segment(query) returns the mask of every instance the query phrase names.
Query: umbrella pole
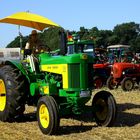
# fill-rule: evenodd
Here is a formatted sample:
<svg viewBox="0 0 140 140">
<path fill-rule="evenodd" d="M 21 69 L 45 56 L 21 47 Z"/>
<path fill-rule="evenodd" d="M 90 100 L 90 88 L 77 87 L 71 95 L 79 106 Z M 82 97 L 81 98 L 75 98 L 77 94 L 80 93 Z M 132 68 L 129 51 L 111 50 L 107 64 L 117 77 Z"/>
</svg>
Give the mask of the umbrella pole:
<svg viewBox="0 0 140 140">
<path fill-rule="evenodd" d="M 24 54 L 23 50 L 22 49 L 22 37 L 23 37 L 20 31 L 20 24 L 18 27 L 20 40 L 20 59 L 23 60 Z"/>
<path fill-rule="evenodd" d="M 22 35 L 20 31 L 20 24 L 18 27 L 20 40 L 20 51 L 22 48 Z"/>
</svg>

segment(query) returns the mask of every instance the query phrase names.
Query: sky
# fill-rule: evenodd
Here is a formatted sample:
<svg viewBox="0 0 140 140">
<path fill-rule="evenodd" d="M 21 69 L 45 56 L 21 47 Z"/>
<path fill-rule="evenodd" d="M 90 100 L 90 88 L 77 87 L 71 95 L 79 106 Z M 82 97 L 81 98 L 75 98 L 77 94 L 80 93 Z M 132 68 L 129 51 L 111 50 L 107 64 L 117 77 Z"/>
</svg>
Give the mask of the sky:
<svg viewBox="0 0 140 140">
<path fill-rule="evenodd" d="M 84 27 L 88 29 L 93 28 L 91 27 L 96 27 L 100 30 L 113 30 L 113 29 L 115 25 L 130 22 L 140 23 L 140 0 L 0 0 L 0 19 L 15 13 L 17 12 L 28 11 L 32 13 L 38 14 L 42 16 L 46 17 L 51 20 L 63 27 L 64 29 L 69 30 L 73 30 L 78 31 L 80 27 Z M 6 47 L 7 43 L 8 44 L 15 39 L 18 35 L 18 26 L 16 25 L 8 24 L 4 23 L 0 23 L 0 48 Z M 23 36 L 29 35 L 32 29 L 33 28 L 23 27 L 23 26 L 19 29 Z"/>
</svg>

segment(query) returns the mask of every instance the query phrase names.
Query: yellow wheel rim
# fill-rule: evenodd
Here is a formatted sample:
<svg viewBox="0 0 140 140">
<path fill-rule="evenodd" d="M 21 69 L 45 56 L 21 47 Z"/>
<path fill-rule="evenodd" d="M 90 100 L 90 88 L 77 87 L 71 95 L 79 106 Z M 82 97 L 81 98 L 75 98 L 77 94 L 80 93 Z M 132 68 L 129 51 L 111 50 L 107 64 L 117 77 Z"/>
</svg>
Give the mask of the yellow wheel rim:
<svg viewBox="0 0 140 140">
<path fill-rule="evenodd" d="M 6 103 L 6 90 L 4 82 L 1 78 L 0 80 L 0 111 L 3 111 L 5 109 Z"/>
<path fill-rule="evenodd" d="M 46 105 L 43 104 L 40 106 L 39 113 L 40 122 L 43 128 L 47 128 L 49 126 L 49 122 L 50 120 L 48 108 L 47 109 Z"/>
<path fill-rule="evenodd" d="M 98 105 L 102 108 L 98 109 L 100 110 L 96 112 L 96 115 L 99 120 L 105 120 L 107 116 L 108 112 L 108 108 L 107 105 L 104 100 L 100 99 L 96 102 L 96 105 Z"/>
</svg>

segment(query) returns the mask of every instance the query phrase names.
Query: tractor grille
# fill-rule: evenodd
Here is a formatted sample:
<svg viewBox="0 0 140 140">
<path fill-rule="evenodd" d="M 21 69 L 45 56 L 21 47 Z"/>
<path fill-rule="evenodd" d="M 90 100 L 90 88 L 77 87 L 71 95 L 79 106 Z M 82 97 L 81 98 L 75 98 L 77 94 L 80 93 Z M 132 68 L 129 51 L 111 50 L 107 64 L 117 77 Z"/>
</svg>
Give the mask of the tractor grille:
<svg viewBox="0 0 140 140">
<path fill-rule="evenodd" d="M 80 86 L 80 64 L 73 64 L 69 65 L 69 88 L 79 88 Z"/>
<path fill-rule="evenodd" d="M 93 88 L 94 83 L 93 82 L 93 73 L 94 75 L 93 68 L 93 63 L 89 63 L 88 66 L 88 86 L 91 88 Z"/>
</svg>

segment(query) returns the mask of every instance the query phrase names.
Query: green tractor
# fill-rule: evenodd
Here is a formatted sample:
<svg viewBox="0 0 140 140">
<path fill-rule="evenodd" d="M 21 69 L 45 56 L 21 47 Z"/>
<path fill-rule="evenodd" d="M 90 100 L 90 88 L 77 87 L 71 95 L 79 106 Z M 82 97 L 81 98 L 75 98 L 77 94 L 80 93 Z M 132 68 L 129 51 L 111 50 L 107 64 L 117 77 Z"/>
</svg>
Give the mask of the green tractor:
<svg viewBox="0 0 140 140">
<path fill-rule="evenodd" d="M 37 62 L 32 55 L 30 55 L 29 50 L 24 50 L 25 56 L 23 60 L 18 61 L 6 61 L 4 66 L 0 67 L 0 120 L 6 122 L 4 121 L 12 122 L 19 118 L 23 115 L 25 108 L 25 104 L 37 107 L 37 119 L 40 130 L 45 134 L 50 135 L 56 134 L 59 131 L 60 119 L 63 116 L 73 114 L 77 115 L 81 115 L 87 112 L 89 107 L 85 104 L 92 98 L 93 82 L 93 71 L 90 70 L 93 69 L 93 56 L 89 55 L 85 52 L 77 53 L 67 54 L 66 40 L 66 34 L 62 31 L 60 35 L 61 39 L 60 55 L 56 56 L 53 56 L 49 53 L 41 53 L 36 56 Z M 112 94 L 107 91 L 100 91 L 94 95 L 90 108 L 92 113 L 91 118 L 93 118 L 99 126 L 112 126 L 115 120 L 116 114 L 116 103 Z"/>
</svg>

